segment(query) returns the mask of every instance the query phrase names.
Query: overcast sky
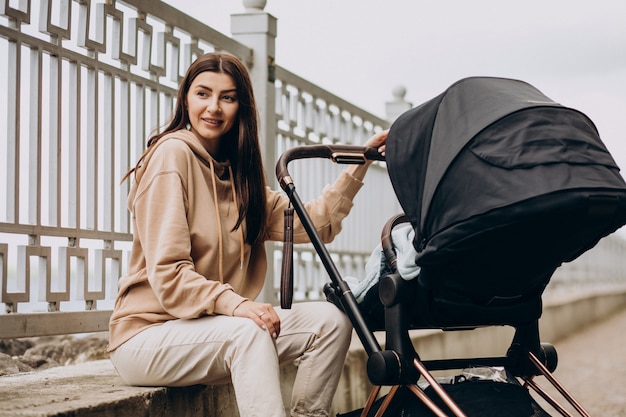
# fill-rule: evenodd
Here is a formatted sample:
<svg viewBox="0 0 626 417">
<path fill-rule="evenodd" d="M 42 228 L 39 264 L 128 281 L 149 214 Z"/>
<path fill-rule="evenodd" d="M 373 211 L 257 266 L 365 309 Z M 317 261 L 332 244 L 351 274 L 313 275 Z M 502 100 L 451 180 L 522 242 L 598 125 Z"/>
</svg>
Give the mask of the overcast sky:
<svg viewBox="0 0 626 417">
<path fill-rule="evenodd" d="M 555 101 L 584 112 L 595 122 L 604 141 L 622 169 L 626 173 L 626 0 L 527 0 L 523 2 L 498 0 L 269 0 L 264 10 L 279 19 L 275 59 L 279 65 L 380 116 L 385 117 L 385 102 L 391 100 L 393 87 L 401 84 L 407 88 L 407 100 L 417 105 L 437 95 L 460 78 L 479 75 L 516 78 L 529 82 Z M 242 0 L 166 0 L 173 5 L 225 34 L 230 34 L 230 14 L 244 12 Z"/>
</svg>

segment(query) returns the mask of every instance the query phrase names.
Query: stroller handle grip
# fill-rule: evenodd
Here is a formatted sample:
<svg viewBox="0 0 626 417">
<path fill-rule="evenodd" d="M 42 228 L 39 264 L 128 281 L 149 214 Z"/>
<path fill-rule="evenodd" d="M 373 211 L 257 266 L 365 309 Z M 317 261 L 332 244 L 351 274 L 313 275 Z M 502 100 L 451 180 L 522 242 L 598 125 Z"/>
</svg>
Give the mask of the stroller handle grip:
<svg viewBox="0 0 626 417">
<path fill-rule="evenodd" d="M 280 157 L 276 165 L 276 175 L 280 185 L 284 190 L 292 182 L 287 167 L 290 162 L 297 159 L 320 158 L 331 159 L 333 162 L 341 164 L 364 164 L 368 161 L 373 161 L 375 160 L 384 161 L 385 159 L 383 155 L 379 153 L 377 149 L 369 147 L 352 145 L 334 145 L 308 145 L 295 147 L 285 151 Z"/>
<path fill-rule="evenodd" d="M 392 237 L 393 229 L 400 224 L 409 222 L 409 218 L 403 213 L 394 216 L 386 222 L 381 233 L 381 245 L 385 260 L 393 273 L 397 273 L 397 258 L 395 250 L 395 246 Z"/>
</svg>

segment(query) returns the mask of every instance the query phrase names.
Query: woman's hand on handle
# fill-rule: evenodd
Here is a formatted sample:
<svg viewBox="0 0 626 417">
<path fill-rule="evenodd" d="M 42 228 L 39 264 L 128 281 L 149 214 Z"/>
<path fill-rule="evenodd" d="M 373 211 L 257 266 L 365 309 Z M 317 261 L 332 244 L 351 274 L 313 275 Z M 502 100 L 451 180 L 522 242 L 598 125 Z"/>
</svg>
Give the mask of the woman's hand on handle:
<svg viewBox="0 0 626 417">
<path fill-rule="evenodd" d="M 280 318 L 271 304 L 252 301 L 248 300 L 240 304 L 233 312 L 233 316 L 248 318 L 252 320 L 261 328 L 269 331 L 269 332 L 275 340 L 280 333 Z"/>
<path fill-rule="evenodd" d="M 386 146 L 386 142 L 389 131 L 388 129 L 377 133 L 373 135 L 366 141 L 365 146 L 377 149 L 382 155 L 384 155 Z"/>
</svg>

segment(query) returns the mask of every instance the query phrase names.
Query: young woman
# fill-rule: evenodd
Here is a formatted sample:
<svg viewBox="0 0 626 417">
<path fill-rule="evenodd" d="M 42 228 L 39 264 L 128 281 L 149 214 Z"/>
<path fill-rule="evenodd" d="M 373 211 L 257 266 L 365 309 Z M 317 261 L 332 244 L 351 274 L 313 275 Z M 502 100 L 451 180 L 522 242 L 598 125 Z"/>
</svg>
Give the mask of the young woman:
<svg viewBox="0 0 626 417">
<path fill-rule="evenodd" d="M 149 139 L 147 149 L 133 170 L 134 180 L 127 204 L 132 214 L 134 237 L 128 273 L 120 279 L 118 295 L 110 322 L 110 357 L 121 377 L 127 384 L 147 386 L 180 386 L 233 382 L 240 416 L 278 417 L 285 415 L 280 387 L 279 366 L 300 359 L 292 395 L 291 416 L 327 416 L 342 369 L 351 336 L 351 323 L 335 306 L 327 302 L 295 303 L 291 309 L 283 310 L 255 300 L 263 286 L 266 272 L 265 240 L 283 240 L 283 212 L 288 204 L 287 196 L 266 187 L 258 138 L 257 111 L 248 72 L 238 58 L 225 53 L 210 53 L 200 57 L 190 66 L 178 92 L 175 114 L 164 132 Z M 326 187 L 320 198 L 306 205 L 322 238 L 328 242 L 340 231 L 342 219 L 348 214 L 368 165 L 347 167 L 333 185 Z M 383 152 L 387 131 L 373 135 L 366 144 Z M 309 241 L 306 232 L 296 220 L 294 227 L 294 243 Z"/>
</svg>

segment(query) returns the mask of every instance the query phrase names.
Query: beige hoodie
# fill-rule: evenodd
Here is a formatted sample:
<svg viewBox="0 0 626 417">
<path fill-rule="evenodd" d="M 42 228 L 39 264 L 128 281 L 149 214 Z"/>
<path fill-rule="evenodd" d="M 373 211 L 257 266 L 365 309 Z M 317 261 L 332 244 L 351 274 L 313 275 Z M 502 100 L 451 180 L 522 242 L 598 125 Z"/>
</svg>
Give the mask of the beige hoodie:
<svg viewBox="0 0 626 417">
<path fill-rule="evenodd" d="M 164 137 L 153 147 L 140 167 L 135 173 L 136 180 L 128 197 L 128 207 L 131 212 L 134 236 L 128 271 L 118 282 L 119 291 L 109 325 L 110 336 L 109 351 L 113 350 L 144 328 L 175 319 L 188 319 L 214 314 L 232 315 L 238 305 L 248 299 L 254 300 L 262 289 L 266 272 L 266 257 L 264 244 L 250 245 L 244 242 L 242 230 L 231 231 L 237 220 L 238 212 L 232 184 L 229 164 L 215 161 L 190 131 L 182 130 Z M 348 167 L 332 185 L 324 188 L 321 198 L 307 203 L 306 207 L 324 242 L 330 242 L 341 229 L 341 222 L 351 209 L 352 200 L 361 186 L 368 165 Z M 285 193 L 268 190 L 267 199 L 268 227 L 267 240 L 279 241 L 283 239 L 283 211 L 289 205 Z M 307 234 L 296 218 L 294 226 L 294 243 L 309 242 Z"/>
</svg>

